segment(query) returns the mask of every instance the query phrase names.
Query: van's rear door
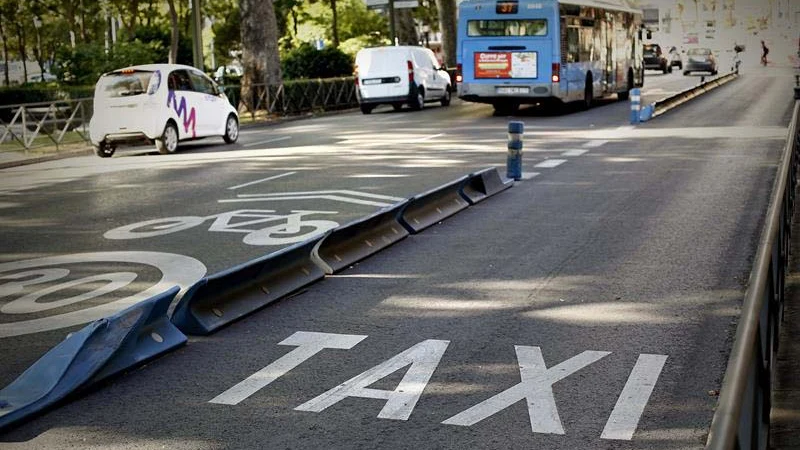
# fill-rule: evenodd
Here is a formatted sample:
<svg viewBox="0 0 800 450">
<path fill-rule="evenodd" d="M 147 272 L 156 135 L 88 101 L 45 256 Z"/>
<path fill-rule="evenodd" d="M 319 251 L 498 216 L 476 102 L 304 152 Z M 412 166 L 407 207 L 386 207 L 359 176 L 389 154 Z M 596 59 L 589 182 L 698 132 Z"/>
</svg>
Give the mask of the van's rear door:
<svg viewBox="0 0 800 450">
<path fill-rule="evenodd" d="M 362 50 L 357 56 L 356 60 L 361 98 L 366 100 L 393 97 L 400 97 L 409 95 L 408 63 L 409 59 L 408 51 L 400 47 L 381 47 Z"/>
</svg>

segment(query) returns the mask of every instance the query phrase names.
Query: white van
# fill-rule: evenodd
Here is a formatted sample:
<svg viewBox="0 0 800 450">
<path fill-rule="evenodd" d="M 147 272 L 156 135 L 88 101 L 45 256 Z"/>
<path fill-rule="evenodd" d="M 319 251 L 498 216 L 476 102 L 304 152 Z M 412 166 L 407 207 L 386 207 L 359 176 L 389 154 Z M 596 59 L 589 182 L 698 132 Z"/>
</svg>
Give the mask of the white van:
<svg viewBox="0 0 800 450">
<path fill-rule="evenodd" d="M 357 87 L 356 92 L 362 113 L 369 114 L 378 104 L 391 104 L 395 110 L 400 110 L 405 103 L 415 110 L 422 109 L 425 102 L 440 101 L 443 106 L 449 106 L 451 98 L 451 79 L 444 66 L 440 65 L 435 55 L 430 49 L 417 46 L 386 46 L 361 49 L 356 55 L 355 80 Z"/>
<path fill-rule="evenodd" d="M 239 130 L 238 113 L 218 86 L 205 74 L 193 67 L 173 64 L 152 64 L 128 67 L 102 75 L 95 87 L 93 116 L 90 122 L 90 137 L 96 154 L 101 157 L 110 157 L 119 145 L 155 142 L 157 150 L 163 154 L 175 152 L 179 141 L 219 135 L 229 144 L 238 140 Z"/>
</svg>

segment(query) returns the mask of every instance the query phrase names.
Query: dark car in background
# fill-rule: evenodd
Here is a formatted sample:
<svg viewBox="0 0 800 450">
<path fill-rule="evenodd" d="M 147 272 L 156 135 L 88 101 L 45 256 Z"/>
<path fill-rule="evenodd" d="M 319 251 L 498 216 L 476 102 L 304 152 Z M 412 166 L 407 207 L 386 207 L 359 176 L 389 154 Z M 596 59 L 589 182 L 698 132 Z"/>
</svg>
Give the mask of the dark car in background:
<svg viewBox="0 0 800 450">
<path fill-rule="evenodd" d="M 668 60 L 660 45 L 656 44 L 645 44 L 643 48 L 643 52 L 644 68 L 648 70 L 660 70 L 665 74 L 672 72 L 672 65 Z"/>
<path fill-rule="evenodd" d="M 700 71 L 705 72 L 709 72 L 713 75 L 718 74 L 717 61 L 711 49 L 707 48 L 692 48 L 687 52 L 686 59 L 684 66 L 683 75 L 688 75 L 693 72 Z"/>
</svg>

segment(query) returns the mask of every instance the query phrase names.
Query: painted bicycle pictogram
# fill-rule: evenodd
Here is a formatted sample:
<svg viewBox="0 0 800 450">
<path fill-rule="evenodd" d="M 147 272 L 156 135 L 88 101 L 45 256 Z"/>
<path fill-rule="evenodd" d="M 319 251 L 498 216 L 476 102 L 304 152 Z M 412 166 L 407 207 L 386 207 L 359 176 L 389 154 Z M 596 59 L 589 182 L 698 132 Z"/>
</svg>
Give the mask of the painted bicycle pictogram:
<svg viewBox="0 0 800 450">
<path fill-rule="evenodd" d="M 333 211 L 293 210 L 287 214 L 280 214 L 273 210 L 238 210 L 207 216 L 180 216 L 149 220 L 123 226 L 107 231 L 103 236 L 108 239 L 120 240 L 150 238 L 183 231 L 199 226 L 208 221 L 212 221 L 208 229 L 211 232 L 228 232 L 245 234 L 243 240 L 245 244 L 257 246 L 282 245 L 300 242 L 339 226 L 337 222 L 326 220 L 307 220 L 304 216 L 323 214 L 339 214 Z"/>
</svg>

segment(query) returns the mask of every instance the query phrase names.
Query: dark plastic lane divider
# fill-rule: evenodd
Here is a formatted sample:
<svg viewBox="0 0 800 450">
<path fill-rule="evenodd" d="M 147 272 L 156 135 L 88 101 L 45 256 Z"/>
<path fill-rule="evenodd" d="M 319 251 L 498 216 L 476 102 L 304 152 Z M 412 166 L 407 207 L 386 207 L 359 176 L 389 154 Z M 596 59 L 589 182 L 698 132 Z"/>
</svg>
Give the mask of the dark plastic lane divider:
<svg viewBox="0 0 800 450">
<path fill-rule="evenodd" d="M 36 414 L 58 402 L 73 392 L 90 386 L 120 372 L 131 368 L 180 346 L 186 343 L 187 338 L 171 324 L 166 315 L 169 305 L 180 290 L 176 287 L 168 291 L 141 302 L 109 317 L 95 321 L 71 335 L 44 355 L 9 385 L 0 391 L 0 431 Z"/>
<path fill-rule="evenodd" d="M 475 204 L 487 198 L 513 186 L 513 180 L 502 178 L 496 167 L 490 167 L 468 175 L 465 183 L 462 188 L 461 192 L 464 198 L 471 204 Z"/>
<path fill-rule="evenodd" d="M 204 278 L 188 289 L 177 304 L 172 317 L 173 323 L 186 334 L 207 335 L 219 328 L 243 317 L 324 277 L 324 271 L 310 260 L 312 251 L 324 235 L 311 239 L 213 275 Z"/>
<path fill-rule="evenodd" d="M 732 81 L 738 77 L 738 73 L 732 72 L 687 89 L 674 95 L 655 102 L 651 104 L 652 114 L 643 121 L 646 121 L 661 115 L 672 109 L 683 104 L 692 99 Z"/>
<path fill-rule="evenodd" d="M 412 233 L 417 233 L 430 226 L 467 208 L 469 204 L 461 194 L 461 190 L 469 177 L 465 176 L 454 181 L 413 197 L 400 212 L 398 217 L 401 224 Z"/>
<path fill-rule="evenodd" d="M 312 259 L 328 274 L 332 274 L 383 249 L 408 236 L 409 232 L 398 220 L 399 213 L 405 208 L 409 200 L 384 208 L 372 215 L 339 227 L 331 231 L 317 246 L 312 255 Z"/>
</svg>

